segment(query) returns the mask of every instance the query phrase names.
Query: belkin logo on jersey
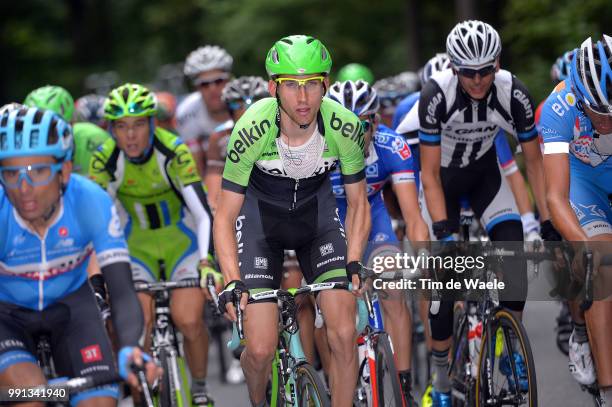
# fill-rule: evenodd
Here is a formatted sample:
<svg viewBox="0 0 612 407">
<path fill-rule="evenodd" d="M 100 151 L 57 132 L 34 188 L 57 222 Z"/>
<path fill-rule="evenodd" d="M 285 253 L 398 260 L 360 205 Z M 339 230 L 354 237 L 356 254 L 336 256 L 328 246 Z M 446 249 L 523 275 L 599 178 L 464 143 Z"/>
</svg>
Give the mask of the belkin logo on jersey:
<svg viewBox="0 0 612 407">
<path fill-rule="evenodd" d="M 332 116 L 329 123 L 332 129 L 341 133 L 343 137 L 348 138 L 356 143 L 363 149 L 365 144 L 364 135 L 362 127 L 353 123 L 344 123 L 340 118 L 335 115 L 335 112 L 332 112 Z"/>
<path fill-rule="evenodd" d="M 259 123 L 253 120 L 251 123 L 253 127 L 240 129 L 237 133 L 238 137 L 235 138 L 231 149 L 228 150 L 227 157 L 232 162 L 237 164 L 240 160 L 240 154 L 242 154 L 264 135 L 267 130 L 271 128 L 271 123 L 266 119 L 265 119 Z"/>
</svg>

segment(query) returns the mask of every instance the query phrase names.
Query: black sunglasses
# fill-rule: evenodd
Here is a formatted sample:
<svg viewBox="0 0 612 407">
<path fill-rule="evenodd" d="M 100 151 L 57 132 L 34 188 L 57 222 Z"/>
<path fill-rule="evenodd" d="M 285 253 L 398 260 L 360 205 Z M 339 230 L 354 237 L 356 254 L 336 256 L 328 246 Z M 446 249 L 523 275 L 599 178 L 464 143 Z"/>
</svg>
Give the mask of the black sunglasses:
<svg viewBox="0 0 612 407">
<path fill-rule="evenodd" d="M 484 77 L 489 75 L 495 72 L 496 67 L 495 65 L 491 65 L 479 69 L 461 68 L 458 69 L 458 73 L 462 76 L 464 76 L 471 79 L 475 77 L 478 73 L 480 77 Z"/>
<path fill-rule="evenodd" d="M 227 77 L 221 77 L 210 80 L 199 80 L 194 82 L 195 86 L 199 87 L 200 88 L 207 88 L 214 84 L 218 86 L 225 83 L 228 79 Z"/>
</svg>

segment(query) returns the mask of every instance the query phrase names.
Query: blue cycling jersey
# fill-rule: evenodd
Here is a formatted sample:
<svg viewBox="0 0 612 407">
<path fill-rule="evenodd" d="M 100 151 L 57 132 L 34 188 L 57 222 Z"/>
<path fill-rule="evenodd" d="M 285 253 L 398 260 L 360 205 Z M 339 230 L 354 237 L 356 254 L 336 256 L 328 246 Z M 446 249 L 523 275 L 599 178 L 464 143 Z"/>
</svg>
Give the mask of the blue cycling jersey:
<svg viewBox="0 0 612 407">
<path fill-rule="evenodd" d="M 410 94 L 403 99 L 398 105 L 393 116 L 392 121 L 392 127 L 395 131 L 399 125 L 402 121 L 419 99 L 421 93 L 417 91 Z M 417 139 L 418 142 L 418 136 Z"/>
<path fill-rule="evenodd" d="M 18 214 L 4 191 L 0 188 L 0 217 L 5 223 L 5 228 L 0 235 L 0 301 L 14 304 L 35 310 L 42 310 L 67 295 L 78 289 L 87 279 L 87 268 L 92 251 L 95 250 L 100 267 L 119 262 L 129 262 L 129 255 L 117 211 L 110 198 L 102 189 L 91 181 L 73 173 L 62 197 L 59 213 L 43 238 L 39 237 Z"/>
<path fill-rule="evenodd" d="M 390 180 L 396 184 L 400 183 L 415 182 L 415 167 L 410 148 L 403 138 L 384 125 L 379 125 L 368 150 L 368 156 L 366 160 L 366 170 L 367 192 L 372 214 L 372 226 L 369 240 L 382 241 L 396 240 L 391 225 L 391 221 L 383 201 L 382 190 L 385 184 Z M 337 201 L 340 218 L 344 223 L 347 204 L 342 175 L 338 167 L 330 175 L 333 191 Z"/>
<path fill-rule="evenodd" d="M 575 95 L 571 91 L 571 84 L 567 80 L 558 84 L 543 105 L 540 120 L 540 130 L 544 143 L 544 154 L 569 154 L 570 178 L 569 200 L 579 222 L 589 237 L 605 233 L 612 233 L 612 213 L 609 196 L 612 192 L 612 136 L 599 136 L 594 130 L 591 122 L 587 115 L 577 107 Z"/>
</svg>

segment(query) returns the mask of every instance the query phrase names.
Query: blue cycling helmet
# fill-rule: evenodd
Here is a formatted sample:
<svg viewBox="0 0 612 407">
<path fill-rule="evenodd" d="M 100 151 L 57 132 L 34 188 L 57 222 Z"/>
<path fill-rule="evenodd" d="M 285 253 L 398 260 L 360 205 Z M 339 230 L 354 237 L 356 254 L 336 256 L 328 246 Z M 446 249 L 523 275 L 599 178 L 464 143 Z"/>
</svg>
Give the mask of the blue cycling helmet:
<svg viewBox="0 0 612 407">
<path fill-rule="evenodd" d="M 608 114 L 612 114 L 612 37 L 604 34 L 601 40 L 594 43 L 589 36 L 574 53 L 571 65 L 571 73 L 570 75 L 572 86 L 578 100 L 584 103 L 592 109 L 599 113 Z"/>
<path fill-rule="evenodd" d="M 53 156 L 60 161 L 71 159 L 73 148 L 73 135 L 71 126 L 60 116 L 52 111 L 36 108 L 29 108 L 25 106 L 19 109 L 4 112 L 0 118 L 0 160 L 14 157 L 37 156 Z"/>
<path fill-rule="evenodd" d="M 551 68 L 551 79 L 555 82 L 559 82 L 563 81 L 569 77 L 572 58 L 575 50 L 571 50 L 566 52 L 555 61 Z"/>
</svg>

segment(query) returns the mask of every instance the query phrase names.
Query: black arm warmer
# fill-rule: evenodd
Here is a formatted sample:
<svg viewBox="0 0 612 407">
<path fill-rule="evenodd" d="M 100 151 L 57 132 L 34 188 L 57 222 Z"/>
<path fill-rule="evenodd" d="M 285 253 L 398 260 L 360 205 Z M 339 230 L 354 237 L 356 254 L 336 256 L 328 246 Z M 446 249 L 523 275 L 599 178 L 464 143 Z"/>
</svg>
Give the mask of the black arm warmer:
<svg viewBox="0 0 612 407">
<path fill-rule="evenodd" d="M 144 322 L 142 309 L 137 297 L 132 279 L 132 275 L 129 263 L 125 262 L 113 263 L 101 268 L 108 289 L 112 313 L 112 320 L 119 342 L 120 347 L 129 346 L 137 346 L 142 333 Z"/>
</svg>

